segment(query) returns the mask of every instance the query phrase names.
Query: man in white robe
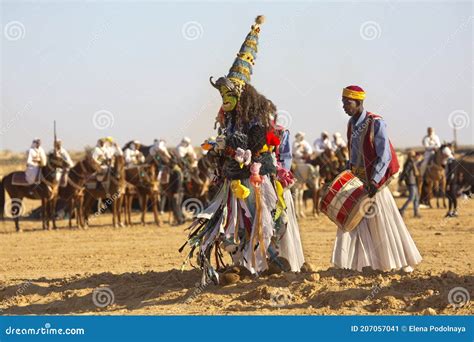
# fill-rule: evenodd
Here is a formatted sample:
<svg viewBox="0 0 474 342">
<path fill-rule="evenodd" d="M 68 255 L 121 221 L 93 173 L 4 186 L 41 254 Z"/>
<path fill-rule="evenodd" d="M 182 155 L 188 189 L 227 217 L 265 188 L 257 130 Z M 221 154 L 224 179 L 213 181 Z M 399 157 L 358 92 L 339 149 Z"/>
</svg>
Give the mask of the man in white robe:
<svg viewBox="0 0 474 342">
<path fill-rule="evenodd" d="M 309 142 L 305 140 L 305 133 L 303 132 L 297 132 L 295 135 L 295 139 L 293 143 L 292 155 L 295 162 L 304 162 L 312 155 L 313 151 L 313 150 Z"/>
<path fill-rule="evenodd" d="M 435 153 L 438 148 L 440 148 L 441 144 L 440 139 L 435 133 L 433 128 L 432 127 L 428 127 L 427 131 L 427 135 L 423 138 L 422 142 L 423 146 L 425 149 L 424 158 L 421 164 L 420 169 L 421 176 L 424 176 L 425 173 L 428 165 L 432 157 Z"/>
<path fill-rule="evenodd" d="M 128 168 L 132 168 L 144 163 L 145 159 L 143 153 L 139 150 L 140 146 L 140 142 L 139 142 L 135 140 L 135 141 L 130 144 L 128 148 L 125 149 L 124 153 L 124 157 L 127 169 Z"/>
<path fill-rule="evenodd" d="M 54 151 L 65 163 L 66 164 L 66 168 L 64 169 L 60 168 L 56 169 L 56 178 L 60 185 L 61 186 L 66 186 L 67 182 L 67 178 L 70 167 L 71 169 L 74 165 L 74 164 L 68 152 L 62 145 L 62 141 L 58 138 L 55 142 L 55 146 Z"/>
<path fill-rule="evenodd" d="M 323 153 L 326 149 L 333 149 L 332 143 L 327 132 L 321 132 L 321 137 L 315 140 L 314 143 L 314 149 L 315 155 L 316 157 Z"/>
<path fill-rule="evenodd" d="M 348 126 L 349 165 L 352 171 L 364 184 L 365 191 L 374 202 L 369 207 L 362 205 L 363 218 L 353 230 L 348 231 L 338 228 L 331 261 L 337 267 L 361 271 L 366 267 L 380 271 L 401 270 L 411 272 L 414 266 L 421 262 L 422 258 L 403 220 L 393 197 L 387 185 L 399 168 L 395 151 L 388 137 L 385 121 L 380 116 L 366 111 L 363 106 L 365 95 L 364 90 L 357 86 L 344 87 L 342 100 L 344 111 L 351 117 Z M 322 206 L 329 205 L 331 209 L 337 209 L 337 204 L 333 200 L 327 205 L 323 199 Z M 345 215 L 344 211 L 339 211 L 338 215 Z"/>
<path fill-rule="evenodd" d="M 177 147 L 177 152 L 179 157 L 187 162 L 191 168 L 193 168 L 197 167 L 197 163 L 198 161 L 197 156 L 191 142 L 190 138 L 186 137 L 184 137 L 181 141 Z"/>
<path fill-rule="evenodd" d="M 28 184 L 38 184 L 40 181 L 40 171 L 41 167 L 45 166 L 47 162 L 47 157 L 44 150 L 41 146 L 41 142 L 39 138 L 34 139 L 30 148 L 27 153 L 27 159 L 25 175 L 26 180 Z"/>
</svg>

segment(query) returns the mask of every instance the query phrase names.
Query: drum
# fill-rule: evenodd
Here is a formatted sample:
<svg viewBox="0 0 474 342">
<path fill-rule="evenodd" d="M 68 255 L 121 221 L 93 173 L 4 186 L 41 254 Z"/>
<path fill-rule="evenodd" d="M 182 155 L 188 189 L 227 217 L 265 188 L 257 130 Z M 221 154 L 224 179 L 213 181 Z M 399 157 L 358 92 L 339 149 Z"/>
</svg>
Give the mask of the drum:
<svg viewBox="0 0 474 342">
<path fill-rule="evenodd" d="M 350 171 L 346 170 L 339 174 L 328 187 L 321 200 L 320 206 L 320 210 L 332 220 L 337 226 L 345 231 L 351 231 L 359 224 L 366 214 L 372 210 L 372 206 L 374 202 L 374 198 L 369 198 L 363 182 Z"/>
</svg>

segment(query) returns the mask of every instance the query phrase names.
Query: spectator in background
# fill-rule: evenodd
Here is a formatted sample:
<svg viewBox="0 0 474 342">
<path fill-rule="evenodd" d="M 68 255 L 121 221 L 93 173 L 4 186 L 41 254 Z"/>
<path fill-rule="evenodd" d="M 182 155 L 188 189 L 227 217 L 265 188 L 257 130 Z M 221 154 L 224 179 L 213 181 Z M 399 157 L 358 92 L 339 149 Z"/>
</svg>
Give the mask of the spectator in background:
<svg viewBox="0 0 474 342">
<path fill-rule="evenodd" d="M 458 181 L 456 169 L 457 164 L 452 152 L 447 155 L 447 159 L 445 168 L 446 176 L 446 195 L 448 198 L 448 212 L 445 217 L 458 217 L 457 210 L 457 201 Z"/>
<path fill-rule="evenodd" d="M 411 202 L 413 202 L 414 213 L 414 217 L 420 218 L 419 211 L 418 213 L 419 203 L 418 184 L 418 180 L 420 173 L 416 164 L 416 152 L 412 150 L 408 152 L 407 159 L 404 165 L 401 173 L 399 179 L 399 183 L 404 181 L 406 185 L 409 192 L 408 198 L 400 209 L 400 214 L 403 216 L 406 209 Z"/>
<path fill-rule="evenodd" d="M 169 165 L 171 169 L 170 174 L 170 178 L 169 185 L 167 190 L 171 201 L 171 208 L 173 212 L 174 218 L 174 225 L 182 225 L 185 221 L 181 206 L 182 205 L 183 191 L 183 173 L 176 160 L 172 158 Z"/>
</svg>

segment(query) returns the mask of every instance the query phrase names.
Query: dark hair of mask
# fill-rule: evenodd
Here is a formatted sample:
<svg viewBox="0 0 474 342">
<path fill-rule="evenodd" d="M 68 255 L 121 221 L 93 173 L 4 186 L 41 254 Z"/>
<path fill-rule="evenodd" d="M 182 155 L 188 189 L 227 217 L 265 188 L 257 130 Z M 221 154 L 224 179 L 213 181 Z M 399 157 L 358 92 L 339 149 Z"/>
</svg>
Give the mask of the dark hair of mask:
<svg viewBox="0 0 474 342">
<path fill-rule="evenodd" d="M 236 107 L 233 112 L 237 127 L 245 131 L 248 129 L 251 122 L 258 122 L 266 128 L 268 129 L 272 123 L 269 114 L 275 114 L 277 110 L 275 105 L 263 95 L 257 92 L 257 91 L 253 86 L 246 84 L 238 101 Z"/>
</svg>

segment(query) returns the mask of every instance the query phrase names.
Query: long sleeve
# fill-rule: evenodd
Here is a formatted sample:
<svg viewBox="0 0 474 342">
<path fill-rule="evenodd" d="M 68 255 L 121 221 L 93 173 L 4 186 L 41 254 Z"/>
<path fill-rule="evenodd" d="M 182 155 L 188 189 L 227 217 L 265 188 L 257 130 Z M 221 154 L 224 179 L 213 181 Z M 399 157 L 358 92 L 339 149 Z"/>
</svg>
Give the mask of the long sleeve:
<svg viewBox="0 0 474 342">
<path fill-rule="evenodd" d="M 34 151 L 31 149 L 29 149 L 27 153 L 27 165 L 35 165 L 36 163 L 34 161 L 34 155 L 33 157 Z"/>
<path fill-rule="evenodd" d="M 319 154 L 323 153 L 325 150 L 324 144 L 322 140 L 320 139 L 316 139 L 314 143 L 315 152 Z"/>
<path fill-rule="evenodd" d="M 385 122 L 380 119 L 374 121 L 374 141 L 377 158 L 374 166 L 372 178 L 378 184 L 382 178 L 385 174 L 391 160 L 391 153 L 389 141 L 388 136 L 386 130 L 386 126 Z"/>
<path fill-rule="evenodd" d="M 70 168 L 73 167 L 74 164 L 68 152 L 63 148 L 62 147 L 61 152 L 63 158 L 66 162 Z"/>
</svg>

